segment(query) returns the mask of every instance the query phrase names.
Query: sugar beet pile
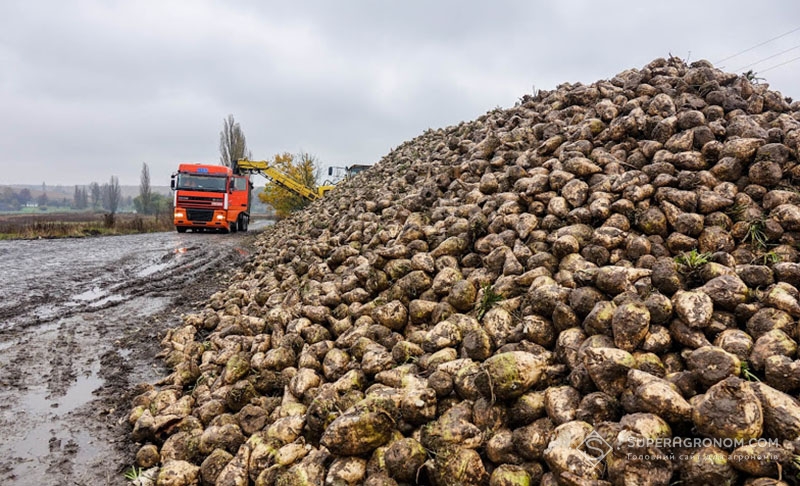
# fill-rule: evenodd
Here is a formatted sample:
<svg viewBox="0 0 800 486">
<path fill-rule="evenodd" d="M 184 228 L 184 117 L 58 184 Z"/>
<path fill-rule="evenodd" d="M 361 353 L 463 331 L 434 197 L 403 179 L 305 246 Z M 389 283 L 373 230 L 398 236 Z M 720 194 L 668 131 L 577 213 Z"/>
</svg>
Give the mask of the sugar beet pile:
<svg viewBox="0 0 800 486">
<path fill-rule="evenodd" d="M 140 467 L 159 466 L 158 484 L 268 485 L 357 484 L 625 485 L 636 484 L 790 484 L 797 474 L 800 449 L 800 362 L 797 358 L 800 270 L 800 163 L 800 105 L 744 77 L 722 72 L 703 60 L 690 65 L 671 57 L 590 85 L 567 84 L 523 98 L 512 109 L 492 111 L 474 121 L 428 132 L 396 149 L 368 171 L 344 183 L 330 195 L 263 234 L 258 253 L 230 285 L 163 339 L 165 361 L 175 371 L 159 386 L 137 396 L 130 418 Z"/>
</svg>

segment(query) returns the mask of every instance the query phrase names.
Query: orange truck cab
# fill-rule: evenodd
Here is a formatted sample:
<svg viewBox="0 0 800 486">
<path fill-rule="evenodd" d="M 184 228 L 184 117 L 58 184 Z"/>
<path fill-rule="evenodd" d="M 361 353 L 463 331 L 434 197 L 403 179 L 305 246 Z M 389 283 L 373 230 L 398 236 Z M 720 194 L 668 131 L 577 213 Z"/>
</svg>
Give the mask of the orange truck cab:
<svg viewBox="0 0 800 486">
<path fill-rule="evenodd" d="M 195 231 L 213 229 L 225 232 L 247 231 L 250 218 L 251 184 L 247 175 L 235 174 L 229 167 L 218 165 L 192 164 L 180 164 L 177 172 L 172 175 L 171 186 L 174 192 L 174 224 L 178 232 L 184 232 L 188 229 Z"/>
</svg>

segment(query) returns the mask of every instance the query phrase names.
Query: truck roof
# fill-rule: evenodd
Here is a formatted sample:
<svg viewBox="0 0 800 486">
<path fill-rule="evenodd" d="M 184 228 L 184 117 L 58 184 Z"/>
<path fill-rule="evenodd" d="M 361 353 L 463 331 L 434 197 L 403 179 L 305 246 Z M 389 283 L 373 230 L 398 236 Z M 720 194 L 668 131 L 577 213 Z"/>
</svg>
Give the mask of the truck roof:
<svg viewBox="0 0 800 486">
<path fill-rule="evenodd" d="M 194 163 L 183 163 L 179 165 L 178 172 L 185 173 L 216 175 L 232 175 L 232 170 L 228 166 L 217 165 Z"/>
</svg>

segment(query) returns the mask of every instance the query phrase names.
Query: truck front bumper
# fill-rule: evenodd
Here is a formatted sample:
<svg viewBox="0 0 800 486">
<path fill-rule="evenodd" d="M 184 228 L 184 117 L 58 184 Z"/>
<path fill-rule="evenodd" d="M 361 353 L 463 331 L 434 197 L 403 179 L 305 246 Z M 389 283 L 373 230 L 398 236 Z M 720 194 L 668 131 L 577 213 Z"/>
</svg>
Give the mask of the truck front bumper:
<svg viewBox="0 0 800 486">
<path fill-rule="evenodd" d="M 225 228 L 229 224 L 226 218 L 226 211 L 222 210 L 194 209 L 192 208 L 176 208 L 174 211 L 174 226 L 205 228 Z"/>
</svg>

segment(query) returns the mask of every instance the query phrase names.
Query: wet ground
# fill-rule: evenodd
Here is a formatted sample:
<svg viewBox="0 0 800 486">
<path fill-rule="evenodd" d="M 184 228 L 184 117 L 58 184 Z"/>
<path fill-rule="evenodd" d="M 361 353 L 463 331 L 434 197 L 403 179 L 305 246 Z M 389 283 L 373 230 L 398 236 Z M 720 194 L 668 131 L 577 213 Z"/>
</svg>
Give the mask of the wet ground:
<svg viewBox="0 0 800 486">
<path fill-rule="evenodd" d="M 166 329 L 180 324 L 180 315 L 200 308 L 208 296 L 223 288 L 233 269 L 251 254 L 254 235 L 267 224 L 254 221 L 249 233 L 228 235 L 163 233 L 64 240 L 0 241 L 0 349 L 0 485 L 105 485 L 128 484 L 123 475 L 134 459 L 135 445 L 130 441 L 127 420 L 130 401 L 139 383 L 156 381 L 168 374 L 155 356 L 160 351 L 159 342 Z"/>
</svg>

